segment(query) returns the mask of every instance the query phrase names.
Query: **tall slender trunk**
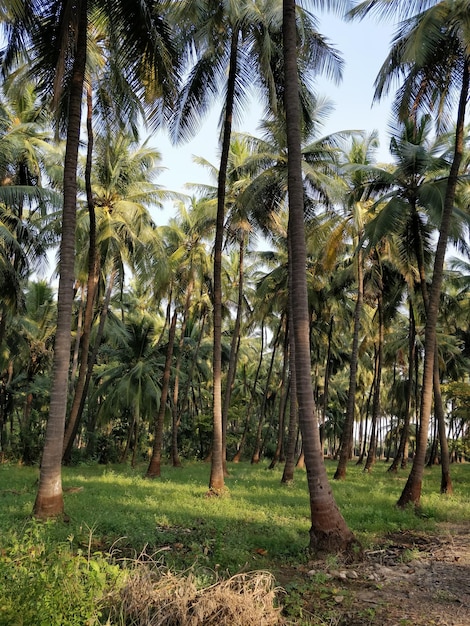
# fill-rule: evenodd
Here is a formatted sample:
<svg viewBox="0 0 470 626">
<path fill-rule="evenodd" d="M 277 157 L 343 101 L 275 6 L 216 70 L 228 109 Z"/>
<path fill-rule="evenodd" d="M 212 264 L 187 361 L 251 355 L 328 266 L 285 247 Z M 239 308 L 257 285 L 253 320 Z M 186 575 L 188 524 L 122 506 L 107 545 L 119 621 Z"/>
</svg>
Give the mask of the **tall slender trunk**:
<svg viewBox="0 0 470 626">
<path fill-rule="evenodd" d="M 243 236 L 239 244 L 239 259 L 238 282 L 238 291 L 237 310 L 234 327 L 232 335 L 225 391 L 222 410 L 222 429 L 223 441 L 224 471 L 227 476 L 226 457 L 226 441 L 228 418 L 231 397 L 237 364 L 242 314 L 243 310 L 244 284 L 244 265 L 245 237 Z"/>
<path fill-rule="evenodd" d="M 179 348 L 175 364 L 175 372 L 173 388 L 172 407 L 172 432 L 171 455 L 172 465 L 175 467 L 180 467 L 181 463 L 178 450 L 178 431 L 180 423 L 179 388 L 179 372 L 180 368 L 188 317 L 193 288 L 193 281 L 191 280 L 188 285 L 186 295 L 185 304 L 180 332 Z"/>
<path fill-rule="evenodd" d="M 419 507 L 422 488 L 429 424 L 432 404 L 434 376 L 436 343 L 436 333 L 441 289 L 443 278 L 443 268 L 460 167 L 462 160 L 464 148 L 465 124 L 465 113 L 469 92 L 469 67 L 466 61 L 463 76 L 456 125 L 454 154 L 447 183 L 439 235 L 434 263 L 433 274 L 429 297 L 429 304 L 426 317 L 425 335 L 424 344 L 425 351 L 420 412 L 420 426 L 416 451 L 411 471 L 406 484 L 398 501 L 397 505 L 404 508 L 409 502 Z"/>
<path fill-rule="evenodd" d="M 341 440 L 339 462 L 334 477 L 336 480 L 345 478 L 347 466 L 350 456 L 350 452 L 352 447 L 355 410 L 357 379 L 357 371 L 359 355 L 359 336 L 361 325 L 361 316 L 363 305 L 363 284 L 364 280 L 363 273 L 363 253 L 362 248 L 359 248 L 357 254 L 357 296 L 354 314 L 353 343 L 351 353 L 351 358 L 349 378 L 349 387 L 347 400 L 346 413 Z"/>
<path fill-rule="evenodd" d="M 246 441 L 250 427 L 252 410 L 255 403 L 257 385 L 264 355 L 264 338 L 265 334 L 264 325 L 264 320 L 263 318 L 261 328 L 261 339 L 260 354 L 254 380 L 252 386 L 249 404 L 246 409 L 246 414 L 243 432 L 235 455 L 231 461 L 239 464 Z"/>
<path fill-rule="evenodd" d="M 289 345 L 290 383 L 290 410 L 286 450 L 286 456 L 281 483 L 288 484 L 294 480 L 296 460 L 295 457 L 296 453 L 297 441 L 299 432 L 298 413 L 296 386 L 295 353 L 295 347 L 293 339 L 292 327 L 290 321 L 288 321 L 287 328 L 289 339 Z M 289 301 L 289 320 L 292 319 L 292 311 L 291 304 Z"/>
<path fill-rule="evenodd" d="M 60 248 L 60 273 L 58 291 L 58 314 L 54 350 L 52 384 L 49 415 L 39 477 L 39 485 L 33 509 L 34 516 L 43 520 L 64 514 L 61 467 L 67 397 L 66 392 L 69 372 L 71 341 L 71 324 L 73 301 L 77 182 L 77 170 L 81 120 L 81 109 L 87 52 L 87 0 L 82 0 L 79 6 L 78 28 L 70 89 L 65 159 L 64 164 L 62 230 Z"/>
<path fill-rule="evenodd" d="M 223 428 L 222 421 L 222 360 L 221 355 L 222 333 L 222 253 L 225 209 L 226 181 L 231 134 L 237 70 L 237 63 L 239 31 L 236 27 L 232 33 L 230 59 L 225 106 L 225 115 L 221 156 L 218 179 L 218 189 L 215 242 L 214 251 L 214 272 L 213 315 L 213 426 L 211 465 L 209 484 L 209 491 L 219 493 L 225 488 L 224 474 Z"/>
<path fill-rule="evenodd" d="M 438 355 L 438 347 L 436 343 L 434 362 L 433 386 L 435 415 L 438 422 L 438 428 L 441 451 L 441 493 L 452 493 L 453 489 L 450 471 L 450 461 L 448 444 L 445 432 L 445 418 L 441 392 Z M 413 207 L 413 226 L 415 234 L 414 238 L 420 278 L 421 291 L 426 312 L 427 315 L 429 304 L 429 297 L 427 288 L 422 236 L 415 204 Z"/>
<path fill-rule="evenodd" d="M 92 97 L 91 86 L 87 87 L 87 131 L 88 139 L 85 178 L 87 202 L 89 217 L 89 241 L 88 264 L 88 274 L 86 296 L 86 303 L 81 338 L 79 342 L 80 348 L 80 362 L 78 378 L 75 387 L 73 400 L 65 433 L 63 450 L 64 454 L 64 460 L 69 461 L 74 440 L 77 432 L 76 423 L 78 419 L 81 402 L 85 389 L 86 374 L 88 369 L 88 361 L 91 333 L 93 321 L 95 300 L 99 277 L 99 258 L 97 253 L 96 236 L 96 223 L 95 208 L 91 184 L 91 176 L 93 149 L 92 108 Z"/>
<path fill-rule="evenodd" d="M 283 348 L 284 356 L 283 367 L 282 372 L 280 388 L 279 415 L 278 422 L 277 443 L 273 458 L 269 466 L 269 470 L 274 468 L 281 458 L 283 447 L 285 425 L 285 416 L 289 391 L 289 383 L 287 376 L 289 356 L 288 351 L 288 342 L 289 342 L 287 329 L 287 325 L 285 325 L 284 350 Z"/>
<path fill-rule="evenodd" d="M 77 414 L 75 421 L 73 430 L 68 438 L 66 447 L 64 447 L 63 457 L 65 460 L 69 459 L 72 451 L 72 447 L 80 425 L 88 393 L 88 391 L 101 342 L 103 337 L 105 325 L 107 319 L 108 311 L 115 279 L 117 274 L 117 270 L 113 270 L 110 276 L 101 310 L 99 322 L 92 351 L 88 353 L 86 374 Z"/>
<path fill-rule="evenodd" d="M 438 379 L 434 381 L 435 407 L 435 417 L 437 421 L 441 458 L 441 482 L 440 489 L 441 493 L 452 494 L 453 492 L 453 487 L 450 472 L 450 459 L 449 450 L 446 432 L 445 418 L 442 399 L 440 395 L 440 388 L 439 371 L 438 356 L 436 352 L 435 360 L 434 377 Z M 435 394 L 439 394 L 438 398 Z"/>
<path fill-rule="evenodd" d="M 177 314 L 176 309 L 173 314 L 169 330 L 169 337 L 162 381 L 162 385 L 160 403 L 158 414 L 156 419 L 154 441 L 150 462 L 146 474 L 146 478 L 155 478 L 161 476 L 161 462 L 163 439 L 164 420 L 168 396 L 171 370 L 171 365 L 173 354 L 174 341 L 176 329 Z"/>
<path fill-rule="evenodd" d="M 377 352 L 375 379 L 372 413 L 372 431 L 369 446 L 368 456 L 365 464 L 364 471 L 370 471 L 376 459 L 377 435 L 377 422 L 379 418 L 380 410 L 380 396 L 382 373 L 384 334 L 383 298 L 381 291 L 378 296 L 378 322 L 379 326 Z"/>
<path fill-rule="evenodd" d="M 285 101 L 288 159 L 289 230 L 292 271 L 291 294 L 293 315 L 292 324 L 294 336 L 299 417 L 307 474 L 307 482 L 309 490 L 311 515 L 310 548 L 312 552 L 347 550 L 355 540 L 336 504 L 328 480 L 321 447 L 318 425 L 315 412 L 311 375 L 310 350 L 310 321 L 307 292 L 305 228 L 304 223 L 304 196 L 301 161 L 301 125 L 297 60 L 297 52 L 296 7 L 295 0 L 283 0 L 283 34 Z"/>
<path fill-rule="evenodd" d="M 279 341 L 280 332 L 282 327 L 282 319 L 279 323 L 277 331 L 273 343 L 273 347 L 268 372 L 266 377 L 265 384 L 258 422 L 254 448 L 251 460 L 252 465 L 259 463 L 261 454 L 262 428 L 265 421 L 266 413 L 266 406 L 270 383 L 272 375 L 276 353 Z"/>
<path fill-rule="evenodd" d="M 392 464 L 388 470 L 389 472 L 396 473 L 400 464 L 402 468 L 406 467 L 406 448 L 409 437 L 410 427 L 411 405 L 412 392 L 414 383 L 414 368 L 416 348 L 416 329 L 412 303 L 410 298 L 409 305 L 409 329 L 408 334 L 409 338 L 408 353 L 408 379 L 406 387 L 406 393 L 404 415 L 402 428 L 399 445 Z"/>
</svg>

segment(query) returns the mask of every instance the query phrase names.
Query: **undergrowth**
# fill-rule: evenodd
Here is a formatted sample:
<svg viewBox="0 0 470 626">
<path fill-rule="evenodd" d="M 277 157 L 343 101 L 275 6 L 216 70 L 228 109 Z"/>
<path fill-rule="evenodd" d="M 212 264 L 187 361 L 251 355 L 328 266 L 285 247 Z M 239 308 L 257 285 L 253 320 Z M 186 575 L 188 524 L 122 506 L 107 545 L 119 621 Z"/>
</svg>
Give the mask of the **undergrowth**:
<svg viewBox="0 0 470 626">
<path fill-rule="evenodd" d="M 39 523 L 30 518 L 36 492 L 37 469 L 4 464 L 0 466 L 0 588 L 0 626 L 59 626 L 111 624 L 106 601 L 126 585 L 130 564 L 144 551 L 153 555 L 165 572 L 174 577 L 189 569 L 196 578 L 198 589 L 253 570 L 265 570 L 275 573 L 308 562 L 309 503 L 304 472 L 298 470 L 294 484 L 287 486 L 280 483 L 282 468 L 269 471 L 262 465 L 237 464 L 229 467 L 228 494 L 218 498 L 206 498 L 209 467 L 201 463 L 189 463 L 183 468 L 164 467 L 162 477 L 155 480 L 143 479 L 144 467 L 86 465 L 63 469 L 64 494 L 68 523 L 57 522 Z M 370 475 L 351 465 L 345 482 L 331 481 L 335 497 L 348 524 L 366 548 L 388 533 L 403 530 L 431 531 L 441 521 L 463 522 L 470 517 L 469 467 L 453 465 L 452 474 L 456 495 L 439 497 L 440 468 L 427 469 L 420 516 L 411 509 L 402 511 L 395 506 L 406 479 L 406 474 L 390 475 L 379 462 Z M 300 591 L 295 580 L 285 585 L 290 593 L 282 599 L 288 617 L 297 616 L 302 623 L 295 597 Z M 336 467 L 330 462 L 327 466 L 330 477 Z"/>
</svg>

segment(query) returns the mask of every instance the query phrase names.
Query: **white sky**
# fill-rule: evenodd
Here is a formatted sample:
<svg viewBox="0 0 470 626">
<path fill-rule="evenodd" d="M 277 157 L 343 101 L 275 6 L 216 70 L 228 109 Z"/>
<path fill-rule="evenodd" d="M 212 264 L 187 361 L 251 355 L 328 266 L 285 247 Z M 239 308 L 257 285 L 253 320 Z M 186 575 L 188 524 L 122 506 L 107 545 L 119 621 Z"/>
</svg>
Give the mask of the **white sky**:
<svg viewBox="0 0 470 626">
<path fill-rule="evenodd" d="M 318 81 L 317 94 L 329 96 L 336 108 L 324 125 L 324 134 L 349 129 L 372 131 L 378 129 L 381 147 L 377 155 L 379 160 L 388 161 L 388 134 L 387 129 L 390 118 L 390 106 L 391 98 L 372 105 L 374 79 L 387 55 L 395 26 L 390 23 L 379 23 L 370 18 L 360 22 L 345 22 L 331 15 L 319 16 L 320 24 L 319 30 L 341 53 L 345 62 L 342 83 L 338 86 L 320 77 Z M 215 105 L 204 125 L 196 137 L 190 142 L 174 148 L 167 137 L 161 132 L 157 133 L 151 143 L 157 147 L 162 154 L 162 164 L 167 170 L 156 180 L 162 186 L 173 191 L 184 191 L 183 187 L 186 182 L 208 182 L 205 170 L 192 162 L 193 155 L 204 157 L 212 163 L 218 165 L 217 125 L 220 111 Z M 239 129 L 255 134 L 257 129 L 259 109 L 254 106 Z M 173 212 L 171 202 L 166 209 L 153 215 L 157 224 L 164 224 Z"/>
</svg>

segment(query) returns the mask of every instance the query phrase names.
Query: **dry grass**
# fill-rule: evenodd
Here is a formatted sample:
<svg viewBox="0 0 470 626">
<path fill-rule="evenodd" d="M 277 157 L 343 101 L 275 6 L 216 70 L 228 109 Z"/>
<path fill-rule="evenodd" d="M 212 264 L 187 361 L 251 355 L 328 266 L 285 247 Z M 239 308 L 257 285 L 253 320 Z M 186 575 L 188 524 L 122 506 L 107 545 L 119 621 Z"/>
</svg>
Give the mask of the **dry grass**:
<svg viewBox="0 0 470 626">
<path fill-rule="evenodd" d="M 178 575 L 138 560 L 130 573 L 124 586 L 110 598 L 111 614 L 109 623 L 130 626 L 276 626 L 285 623 L 275 602 L 279 588 L 275 588 L 275 579 L 271 573 L 263 571 L 240 573 L 227 580 L 220 580 L 209 586 L 199 589 L 194 574 Z"/>
</svg>

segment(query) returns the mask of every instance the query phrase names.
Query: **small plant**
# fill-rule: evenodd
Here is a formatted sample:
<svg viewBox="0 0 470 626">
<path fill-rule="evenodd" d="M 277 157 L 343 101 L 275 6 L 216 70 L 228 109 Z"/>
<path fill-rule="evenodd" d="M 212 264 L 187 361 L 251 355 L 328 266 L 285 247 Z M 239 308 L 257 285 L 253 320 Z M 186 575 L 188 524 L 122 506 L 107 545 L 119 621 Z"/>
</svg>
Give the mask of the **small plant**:
<svg viewBox="0 0 470 626">
<path fill-rule="evenodd" d="M 0 604 L 0 624 L 4 626 L 12 624 L 27 624 L 31 626 L 74 626 L 99 624 L 101 599 L 113 587 L 119 583 L 122 573 L 119 567 L 112 563 L 99 553 L 95 554 L 72 553 L 70 543 L 55 545 L 45 540 L 45 527 L 33 520 L 25 528 L 22 534 L 12 533 L 5 538 L 0 559 L 0 577 L 2 581 L 2 600 Z"/>
</svg>

